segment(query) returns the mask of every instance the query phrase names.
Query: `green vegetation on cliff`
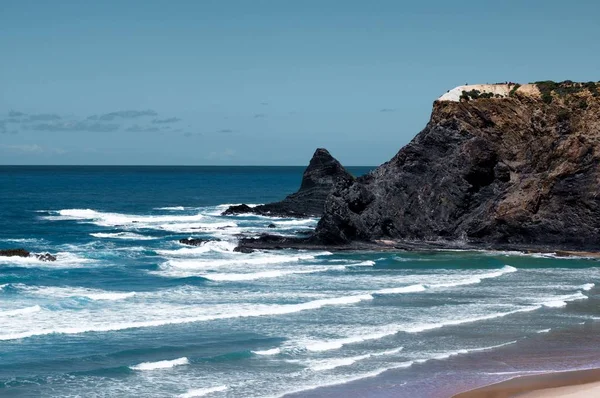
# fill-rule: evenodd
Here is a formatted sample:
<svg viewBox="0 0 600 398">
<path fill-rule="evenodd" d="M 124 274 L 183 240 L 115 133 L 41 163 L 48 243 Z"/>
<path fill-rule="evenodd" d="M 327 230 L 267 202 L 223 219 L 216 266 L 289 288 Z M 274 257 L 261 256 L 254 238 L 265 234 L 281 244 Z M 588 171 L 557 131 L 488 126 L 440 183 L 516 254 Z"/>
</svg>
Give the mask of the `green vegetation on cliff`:
<svg viewBox="0 0 600 398">
<path fill-rule="evenodd" d="M 598 89 L 598 84 L 594 82 L 578 83 L 568 80 L 561 82 L 556 82 L 547 80 L 549 81 L 539 81 L 534 83 L 539 90 L 543 101 L 548 104 L 552 102 L 554 94 L 560 97 L 564 97 L 568 95 L 580 93 L 588 90 L 594 97 L 598 97 L 600 93 Z"/>
</svg>

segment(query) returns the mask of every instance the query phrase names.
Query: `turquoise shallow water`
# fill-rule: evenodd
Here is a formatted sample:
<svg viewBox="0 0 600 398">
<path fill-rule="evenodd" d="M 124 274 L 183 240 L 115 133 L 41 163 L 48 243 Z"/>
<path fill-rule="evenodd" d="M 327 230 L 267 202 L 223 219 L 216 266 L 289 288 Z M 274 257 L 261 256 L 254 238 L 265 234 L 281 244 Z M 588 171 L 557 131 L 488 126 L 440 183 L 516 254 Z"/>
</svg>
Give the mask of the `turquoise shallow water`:
<svg viewBox="0 0 600 398">
<path fill-rule="evenodd" d="M 298 188 L 303 168 L 215 167 L 0 167 L 0 248 L 17 247 L 57 254 L 58 261 L 44 264 L 34 259 L 0 258 L 0 396 L 239 397 L 279 396 L 296 391 L 300 396 L 374 395 L 373 380 L 393 380 L 394 396 L 431 396 L 434 386 L 451 378 L 453 361 L 501 352 L 533 341 L 578 333 L 583 324 L 592 327 L 600 316 L 596 284 L 600 278 L 598 262 L 591 259 L 557 259 L 550 255 L 525 256 L 514 253 L 456 252 L 408 253 L 346 253 L 281 251 L 244 254 L 232 252 L 239 234 L 274 232 L 292 235 L 314 227 L 317 220 L 279 219 L 250 216 L 223 217 L 218 214 L 232 203 L 263 203 L 279 199 Z M 216 240 L 198 248 L 178 244 L 178 238 L 202 237 Z M 506 371 L 506 365 L 489 365 L 485 371 Z M 354 175 L 365 173 L 369 168 L 353 168 Z"/>
</svg>

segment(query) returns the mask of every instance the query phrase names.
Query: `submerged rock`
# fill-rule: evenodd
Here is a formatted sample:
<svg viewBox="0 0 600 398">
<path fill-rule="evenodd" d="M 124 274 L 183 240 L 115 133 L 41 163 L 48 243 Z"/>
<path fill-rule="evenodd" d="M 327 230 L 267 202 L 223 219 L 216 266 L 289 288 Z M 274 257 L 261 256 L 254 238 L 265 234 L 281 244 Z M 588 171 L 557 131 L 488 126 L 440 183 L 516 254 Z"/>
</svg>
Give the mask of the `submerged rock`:
<svg viewBox="0 0 600 398">
<path fill-rule="evenodd" d="M 518 246 L 597 250 L 600 245 L 600 87 L 597 83 L 543 82 L 537 84 L 507 87 L 505 96 L 489 98 L 474 90 L 455 98 L 443 97 L 434 102 L 431 118 L 424 130 L 390 160 L 363 177 L 338 184 L 326 202 L 323 216 L 318 225 L 313 239 L 321 244 L 341 245 L 359 241 L 370 242 L 381 240 L 420 242 L 443 241 L 467 245 L 484 245 L 490 248 Z"/>
<path fill-rule="evenodd" d="M 30 252 L 22 248 L 18 248 L 16 249 L 4 249 L 0 250 L 0 256 L 13 257 L 13 256 L 24 257 L 28 257 L 30 256 Z"/>
<path fill-rule="evenodd" d="M 348 184 L 355 180 L 353 176 L 345 170 L 341 164 L 325 149 L 319 148 L 314 154 L 308 166 L 304 172 L 300 188 L 297 192 L 288 196 L 283 201 L 252 207 L 245 204 L 228 207 L 221 215 L 252 214 L 286 217 L 304 217 L 319 216 L 323 214 L 324 204 L 327 197 L 337 184 Z"/>
</svg>

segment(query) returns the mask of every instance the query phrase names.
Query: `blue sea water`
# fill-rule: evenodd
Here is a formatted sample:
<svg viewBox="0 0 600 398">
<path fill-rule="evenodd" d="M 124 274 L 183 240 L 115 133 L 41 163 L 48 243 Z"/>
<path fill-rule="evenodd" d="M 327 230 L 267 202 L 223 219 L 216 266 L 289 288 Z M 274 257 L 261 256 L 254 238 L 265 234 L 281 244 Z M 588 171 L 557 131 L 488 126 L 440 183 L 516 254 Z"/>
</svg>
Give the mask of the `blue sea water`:
<svg viewBox="0 0 600 398">
<path fill-rule="evenodd" d="M 297 190 L 304 168 L 294 167 L 1 167 L 0 172 L 0 249 L 23 247 L 34 253 L 55 253 L 57 262 L 42 262 L 34 258 L 0 257 L 0 397 L 274 397 L 295 393 L 299 396 L 447 396 L 452 390 L 444 387 L 453 379 L 455 358 L 474 358 L 533 343 L 539 346 L 554 336 L 574 336 L 600 319 L 597 284 L 600 276 L 597 260 L 499 252 L 341 253 L 282 250 L 245 254 L 233 252 L 238 237 L 269 232 L 294 235 L 314 228 L 318 220 L 219 215 L 230 204 L 271 202 Z M 528 371 L 527 363 L 518 369 L 497 361 L 469 371 L 486 380 Z M 183 246 L 177 240 L 193 237 L 213 240 L 199 247 Z M 349 168 L 354 175 L 365 174 L 370 168 Z"/>
</svg>

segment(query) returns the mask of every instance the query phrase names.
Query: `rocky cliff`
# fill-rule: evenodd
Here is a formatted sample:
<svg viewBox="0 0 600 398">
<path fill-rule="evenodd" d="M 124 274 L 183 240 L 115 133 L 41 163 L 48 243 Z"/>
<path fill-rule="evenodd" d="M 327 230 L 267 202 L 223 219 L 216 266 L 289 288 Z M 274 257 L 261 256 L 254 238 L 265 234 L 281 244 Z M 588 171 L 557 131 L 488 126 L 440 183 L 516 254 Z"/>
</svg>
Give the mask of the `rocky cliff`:
<svg viewBox="0 0 600 398">
<path fill-rule="evenodd" d="M 429 124 L 389 161 L 363 177 L 338 185 L 326 201 L 324 214 L 318 225 L 313 242 L 341 245 L 359 241 L 426 242 L 432 241 L 491 247 L 527 247 L 576 250 L 600 248 L 600 88 L 597 83 L 541 82 L 528 85 L 499 85 L 490 93 L 471 87 L 463 87 L 450 91 L 435 102 Z"/>
<path fill-rule="evenodd" d="M 289 217 L 309 217 L 322 215 L 326 199 L 336 184 L 341 183 L 346 185 L 351 183 L 355 178 L 325 149 L 319 148 L 315 152 L 303 174 L 301 185 L 298 191 L 288 196 L 283 201 L 251 207 L 244 204 L 230 207 L 222 214 L 225 215 L 249 213 L 263 215 Z"/>
</svg>

